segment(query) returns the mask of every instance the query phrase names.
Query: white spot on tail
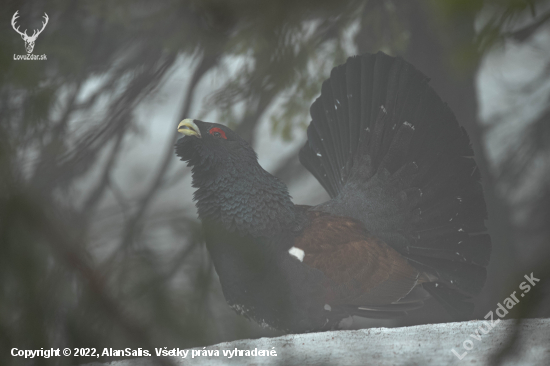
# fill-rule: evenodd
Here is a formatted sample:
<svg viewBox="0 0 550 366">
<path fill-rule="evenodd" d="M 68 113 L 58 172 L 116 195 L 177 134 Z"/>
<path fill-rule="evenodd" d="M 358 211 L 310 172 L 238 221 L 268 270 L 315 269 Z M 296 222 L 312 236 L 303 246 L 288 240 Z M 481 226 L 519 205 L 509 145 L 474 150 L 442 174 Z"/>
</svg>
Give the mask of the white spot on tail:
<svg viewBox="0 0 550 366">
<path fill-rule="evenodd" d="M 265 328 L 271 328 L 269 324 L 264 320 L 266 319 L 262 319 L 262 321 L 260 322 L 258 322 L 260 326 L 260 327 Z"/>
<path fill-rule="evenodd" d="M 248 314 L 248 309 L 243 306 L 244 305 L 237 304 L 233 304 L 229 306 L 240 315 L 245 315 L 247 312 Z"/>
<path fill-rule="evenodd" d="M 411 123 L 410 123 L 406 121 L 403 123 L 404 125 L 410 127 L 414 132 L 415 128 Z"/>
<path fill-rule="evenodd" d="M 305 255 L 305 252 L 301 249 L 294 247 L 293 247 L 288 250 L 289 254 L 295 257 L 302 262 Z"/>
<path fill-rule="evenodd" d="M 330 311 L 331 311 L 331 306 L 329 304 L 325 304 L 324 307 L 325 310 Z"/>
</svg>

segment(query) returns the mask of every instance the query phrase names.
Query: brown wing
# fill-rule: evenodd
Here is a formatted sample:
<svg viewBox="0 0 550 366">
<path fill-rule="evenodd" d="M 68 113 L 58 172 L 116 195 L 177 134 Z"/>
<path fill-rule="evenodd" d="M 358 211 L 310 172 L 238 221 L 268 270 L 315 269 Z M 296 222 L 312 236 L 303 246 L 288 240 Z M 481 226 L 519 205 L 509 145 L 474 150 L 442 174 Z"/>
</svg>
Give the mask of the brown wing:
<svg viewBox="0 0 550 366">
<path fill-rule="evenodd" d="M 393 249 L 382 241 L 369 233 L 360 222 L 344 217 L 335 217 L 321 212 L 307 211 L 308 223 L 295 241 L 295 247 L 302 249 L 305 253 L 303 263 L 323 272 L 329 280 L 326 286 L 326 299 L 328 304 L 343 305 L 382 305 L 394 303 L 407 295 L 419 282 L 420 273 L 408 263 L 406 259 Z"/>
</svg>

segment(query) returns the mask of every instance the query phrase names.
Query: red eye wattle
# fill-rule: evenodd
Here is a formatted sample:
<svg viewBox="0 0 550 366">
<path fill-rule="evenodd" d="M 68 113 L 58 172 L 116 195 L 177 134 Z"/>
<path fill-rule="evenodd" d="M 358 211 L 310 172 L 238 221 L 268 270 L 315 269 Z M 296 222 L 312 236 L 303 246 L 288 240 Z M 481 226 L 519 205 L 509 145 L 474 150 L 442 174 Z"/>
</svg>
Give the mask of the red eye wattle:
<svg viewBox="0 0 550 366">
<path fill-rule="evenodd" d="M 224 139 L 227 139 L 225 132 L 219 128 L 216 127 L 209 130 L 209 133 L 215 137 L 220 137 Z"/>
</svg>

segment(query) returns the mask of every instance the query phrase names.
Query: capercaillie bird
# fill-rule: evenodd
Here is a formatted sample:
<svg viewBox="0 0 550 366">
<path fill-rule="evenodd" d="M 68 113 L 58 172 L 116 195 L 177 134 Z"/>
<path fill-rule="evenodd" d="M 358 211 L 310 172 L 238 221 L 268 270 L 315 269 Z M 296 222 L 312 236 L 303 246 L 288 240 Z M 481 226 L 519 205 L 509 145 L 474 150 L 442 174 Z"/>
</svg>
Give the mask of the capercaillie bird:
<svg viewBox="0 0 550 366">
<path fill-rule="evenodd" d="M 353 316 L 376 318 L 395 317 L 422 306 L 426 297 L 436 298 L 454 319 L 464 319 L 470 317 L 474 307 L 470 300 L 483 288 L 492 245 L 484 224 L 486 212 L 480 176 L 466 132 L 459 125 L 451 111 L 428 84 L 428 78 L 404 60 L 380 53 L 350 57 L 345 64 L 335 67 L 322 86 L 321 95 L 310 107 L 311 121 L 307 131 L 308 140 L 299 153 L 300 161 L 317 179 L 330 195 L 331 199 L 316 206 L 294 205 L 284 183 L 261 168 L 253 148 L 227 126 L 188 119 L 179 122 L 178 131 L 185 135 L 176 142 L 176 154 L 192 168 L 194 197 L 203 228 L 206 245 L 220 280 L 225 299 L 237 312 L 263 325 L 291 332 L 303 332 L 336 329 L 343 319 Z"/>
</svg>

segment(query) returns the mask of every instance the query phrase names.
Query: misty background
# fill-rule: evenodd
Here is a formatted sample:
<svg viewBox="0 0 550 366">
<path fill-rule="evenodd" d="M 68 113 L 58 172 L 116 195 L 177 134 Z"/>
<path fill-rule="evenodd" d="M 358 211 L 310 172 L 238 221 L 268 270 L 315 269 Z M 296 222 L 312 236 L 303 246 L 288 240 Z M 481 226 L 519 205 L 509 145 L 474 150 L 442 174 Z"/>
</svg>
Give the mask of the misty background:
<svg viewBox="0 0 550 366">
<path fill-rule="evenodd" d="M 505 318 L 550 317 L 550 52 L 550 2 L 531 0 L 374 0 L 362 1 L 296 0 L 292 1 L 222 0 L 94 1 L 47 0 L 43 1 L 3 1 L 0 18 L 0 364 L 75 364 L 93 359 L 56 358 L 27 360 L 11 357 L 10 348 L 28 349 L 78 347 L 109 348 L 200 347 L 230 340 L 282 335 L 236 315 L 225 303 L 218 280 L 205 248 L 193 201 L 190 171 L 174 154 L 177 123 L 187 117 L 226 124 L 252 143 L 264 168 L 287 183 L 295 203 L 318 204 L 329 198 L 320 185 L 298 162 L 297 152 L 305 142 L 310 109 L 331 69 L 353 55 L 379 51 L 402 57 L 432 79 L 430 84 L 449 105 L 470 136 L 482 176 L 489 218 L 486 222 L 494 244 L 487 282 L 476 302 L 475 318 L 481 319 L 520 285 L 526 273 L 542 280 Z M 384 321 L 358 320 L 356 327 L 390 327 L 452 321 L 435 300 L 405 318 Z M 47 61 L 14 61 L 14 55 L 26 55 L 23 39 L 12 29 L 11 20 L 17 10 L 20 29 L 39 29 L 45 12 L 50 21 L 37 39 L 33 54 L 47 56 Z"/>
</svg>

